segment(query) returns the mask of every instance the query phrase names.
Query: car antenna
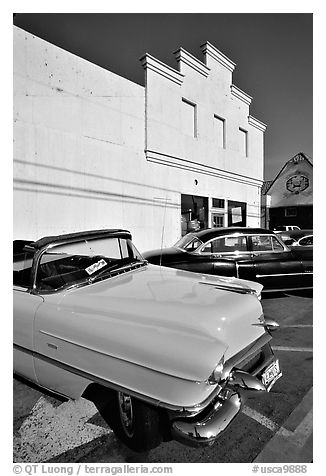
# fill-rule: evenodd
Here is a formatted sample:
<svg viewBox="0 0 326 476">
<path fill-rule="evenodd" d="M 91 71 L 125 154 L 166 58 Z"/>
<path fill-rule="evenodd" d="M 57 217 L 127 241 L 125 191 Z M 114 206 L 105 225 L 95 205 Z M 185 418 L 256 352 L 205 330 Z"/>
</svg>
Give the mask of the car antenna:
<svg viewBox="0 0 326 476">
<path fill-rule="evenodd" d="M 167 202 L 172 200 L 166 197 L 154 197 L 154 200 L 164 201 L 164 210 L 162 228 L 161 238 L 160 255 L 160 259 L 159 264 L 160 268 L 162 264 L 162 255 L 163 243 L 165 227 L 165 220 L 166 214 Z"/>
</svg>

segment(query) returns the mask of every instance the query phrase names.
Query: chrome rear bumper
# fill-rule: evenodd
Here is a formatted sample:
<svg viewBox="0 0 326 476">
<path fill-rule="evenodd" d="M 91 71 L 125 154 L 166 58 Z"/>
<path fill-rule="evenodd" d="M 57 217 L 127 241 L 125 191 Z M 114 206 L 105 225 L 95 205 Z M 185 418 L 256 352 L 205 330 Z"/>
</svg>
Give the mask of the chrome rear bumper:
<svg viewBox="0 0 326 476">
<path fill-rule="evenodd" d="M 237 393 L 233 393 L 229 398 L 224 400 L 219 397 L 217 399 L 210 411 L 199 421 L 193 417 L 186 420 L 177 420 L 172 423 L 172 432 L 173 438 L 182 443 L 189 446 L 208 446 L 214 443 L 215 441 L 230 424 L 240 411 L 241 405 L 240 395 Z"/>
<path fill-rule="evenodd" d="M 217 438 L 221 436 L 222 432 L 230 425 L 241 409 L 242 397 L 242 393 L 247 394 L 247 391 L 269 391 L 273 384 L 282 376 L 282 372 L 278 368 L 278 374 L 273 376 L 273 380 L 266 386 L 263 384 L 261 379 L 254 376 L 247 372 L 235 369 L 231 372 L 224 388 L 206 409 L 194 416 L 186 417 L 172 421 L 171 426 L 171 430 L 173 438 L 180 442 L 189 446 L 208 446 L 214 443 Z"/>
</svg>

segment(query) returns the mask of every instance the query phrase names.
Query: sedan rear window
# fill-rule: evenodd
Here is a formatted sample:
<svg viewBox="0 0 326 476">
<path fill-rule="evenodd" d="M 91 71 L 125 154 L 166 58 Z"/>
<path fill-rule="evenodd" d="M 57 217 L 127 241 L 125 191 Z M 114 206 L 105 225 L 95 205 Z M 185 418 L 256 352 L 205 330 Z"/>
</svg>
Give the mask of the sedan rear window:
<svg viewBox="0 0 326 476">
<path fill-rule="evenodd" d="M 256 235 L 251 237 L 252 243 L 252 250 L 255 251 L 272 251 L 273 249 L 271 240 L 271 236 L 267 235 Z"/>
<path fill-rule="evenodd" d="M 189 235 L 186 235 L 177 242 L 174 246 L 187 251 L 190 252 L 194 251 L 200 247 L 203 243 L 200 239 L 195 236 L 191 234 L 187 234 Z"/>
<path fill-rule="evenodd" d="M 203 247 L 202 252 L 207 253 L 230 253 L 247 251 L 247 241 L 246 236 L 241 235 L 237 236 L 236 235 L 226 236 L 217 238 L 209 242 Z"/>
<path fill-rule="evenodd" d="M 279 241 L 274 237 L 276 236 L 266 235 L 253 235 L 252 237 L 251 235 L 252 247 L 252 251 L 283 251 L 284 249 Z"/>
</svg>

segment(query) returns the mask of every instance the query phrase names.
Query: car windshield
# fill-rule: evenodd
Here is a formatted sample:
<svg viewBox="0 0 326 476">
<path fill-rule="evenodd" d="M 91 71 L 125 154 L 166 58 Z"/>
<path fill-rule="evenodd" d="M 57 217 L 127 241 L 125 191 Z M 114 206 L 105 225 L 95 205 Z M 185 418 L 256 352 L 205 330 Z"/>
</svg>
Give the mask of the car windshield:
<svg viewBox="0 0 326 476">
<path fill-rule="evenodd" d="M 200 239 L 192 234 L 188 234 L 186 235 L 176 242 L 174 246 L 180 249 L 181 249 L 185 250 L 189 252 L 195 251 L 198 247 L 202 245 L 203 243 Z"/>
<path fill-rule="evenodd" d="M 36 281 L 36 285 L 39 290 L 46 291 L 50 291 L 85 283 L 91 283 L 99 279 L 103 279 L 132 267 L 142 265 L 146 262 L 129 239 L 114 237 L 106 237 L 52 246 L 43 253 L 39 263 Z"/>
</svg>

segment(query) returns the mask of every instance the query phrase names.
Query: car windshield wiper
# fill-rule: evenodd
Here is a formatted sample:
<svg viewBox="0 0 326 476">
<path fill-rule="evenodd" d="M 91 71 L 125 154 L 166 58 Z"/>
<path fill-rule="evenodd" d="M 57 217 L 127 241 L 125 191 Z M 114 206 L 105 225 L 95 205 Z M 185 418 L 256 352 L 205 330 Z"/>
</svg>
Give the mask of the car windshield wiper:
<svg viewBox="0 0 326 476">
<path fill-rule="evenodd" d="M 94 276 L 89 278 L 88 277 L 88 282 L 91 284 L 97 281 L 113 275 L 114 274 L 118 274 L 121 272 L 125 272 L 131 269 L 137 268 L 143 266 L 147 264 L 147 260 L 134 260 L 130 262 L 125 264 L 117 263 L 106 268 L 102 270 Z"/>
</svg>

